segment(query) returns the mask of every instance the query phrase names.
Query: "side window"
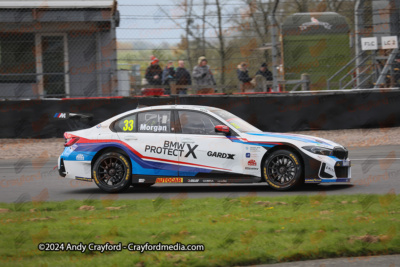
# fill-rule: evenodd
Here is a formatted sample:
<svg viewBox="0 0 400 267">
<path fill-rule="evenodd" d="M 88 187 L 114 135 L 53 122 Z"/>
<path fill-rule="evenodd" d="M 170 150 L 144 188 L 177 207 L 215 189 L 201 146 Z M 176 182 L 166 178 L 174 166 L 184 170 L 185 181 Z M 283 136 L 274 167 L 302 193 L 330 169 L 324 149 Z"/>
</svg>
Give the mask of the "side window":
<svg viewBox="0 0 400 267">
<path fill-rule="evenodd" d="M 114 130 L 117 132 L 136 132 L 136 114 L 132 114 L 132 115 L 127 116 L 117 121 L 116 122 L 114 125 Z"/>
<path fill-rule="evenodd" d="M 171 112 L 169 111 L 149 111 L 147 112 L 143 112 L 138 114 L 138 132 L 164 133 L 170 133 L 171 131 Z"/>
<path fill-rule="evenodd" d="M 221 123 L 217 120 L 208 115 L 197 112 L 185 111 L 178 111 L 179 120 L 181 125 L 182 133 L 187 134 L 198 134 L 215 135 L 219 135 L 215 131 L 215 125 L 221 125 Z"/>
</svg>

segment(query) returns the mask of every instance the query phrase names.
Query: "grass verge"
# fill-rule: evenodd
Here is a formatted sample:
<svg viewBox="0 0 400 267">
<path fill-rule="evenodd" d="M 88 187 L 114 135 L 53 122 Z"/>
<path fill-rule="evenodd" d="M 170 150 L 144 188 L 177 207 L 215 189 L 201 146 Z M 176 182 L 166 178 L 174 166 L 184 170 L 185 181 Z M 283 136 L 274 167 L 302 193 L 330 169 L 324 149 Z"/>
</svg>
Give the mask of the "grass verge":
<svg viewBox="0 0 400 267">
<path fill-rule="evenodd" d="M 58 202 L 0 203 L 0 266 L 86 266 L 90 265 L 143 266 L 223 266 L 258 264 L 333 257 L 350 257 L 371 255 L 400 253 L 399 223 L 400 219 L 400 200 L 395 194 L 379 195 L 364 195 L 330 196 L 323 195 L 268 198 L 249 195 L 244 197 L 217 199 L 213 198 L 199 199 L 187 199 L 186 194 L 182 193 L 171 199 L 158 198 L 153 200 L 118 200 L 114 197 L 100 200 L 70 201 Z M 40 242 L 103 243 L 107 242 L 127 244 L 133 242 L 137 244 L 154 243 L 172 244 L 178 242 L 185 244 L 205 244 L 205 252 L 133 252 L 126 250 L 119 252 L 41 252 L 36 248 Z"/>
</svg>

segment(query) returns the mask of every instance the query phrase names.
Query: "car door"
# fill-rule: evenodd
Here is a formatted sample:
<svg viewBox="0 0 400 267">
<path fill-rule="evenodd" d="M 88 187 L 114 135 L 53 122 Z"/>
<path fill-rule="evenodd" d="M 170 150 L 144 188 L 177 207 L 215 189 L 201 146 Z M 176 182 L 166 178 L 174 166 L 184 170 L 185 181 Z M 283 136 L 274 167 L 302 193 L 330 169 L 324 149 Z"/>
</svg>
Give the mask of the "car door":
<svg viewBox="0 0 400 267">
<path fill-rule="evenodd" d="M 176 137 L 174 128 L 171 124 L 171 119 L 172 115 L 170 110 L 150 110 L 129 115 L 120 119 L 114 123 L 114 129 L 118 134 L 121 141 L 130 151 L 130 155 L 132 163 L 132 168 L 133 174 L 164 176 L 178 176 L 178 151 L 170 148 L 170 144 L 176 142 Z"/>
<path fill-rule="evenodd" d="M 209 115 L 199 111 L 183 110 L 176 110 L 175 117 L 178 123 L 176 146 L 183 150 L 179 155 L 179 176 L 213 177 L 218 178 L 241 176 L 243 172 L 243 144 L 232 142 L 224 133 L 215 133 L 215 125 L 225 125 L 215 118 Z"/>
</svg>

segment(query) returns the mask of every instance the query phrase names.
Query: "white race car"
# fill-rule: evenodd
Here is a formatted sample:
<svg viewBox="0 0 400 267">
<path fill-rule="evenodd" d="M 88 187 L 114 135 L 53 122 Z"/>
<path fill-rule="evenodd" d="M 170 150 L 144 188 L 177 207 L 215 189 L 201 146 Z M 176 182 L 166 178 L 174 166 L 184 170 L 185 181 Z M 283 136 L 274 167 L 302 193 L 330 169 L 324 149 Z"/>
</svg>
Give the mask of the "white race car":
<svg viewBox="0 0 400 267">
<path fill-rule="evenodd" d="M 312 136 L 263 132 L 240 118 L 224 110 L 212 107 L 185 105 L 164 105 L 135 109 L 113 117 L 91 128 L 65 133 L 65 148 L 58 161 L 59 174 L 63 177 L 86 181 L 94 181 L 98 187 L 107 192 L 121 192 L 132 185 L 145 187 L 158 183 L 254 183 L 265 182 L 274 189 L 285 190 L 293 188 L 302 183 L 350 183 L 351 169 L 347 149 L 333 142 Z"/>
</svg>

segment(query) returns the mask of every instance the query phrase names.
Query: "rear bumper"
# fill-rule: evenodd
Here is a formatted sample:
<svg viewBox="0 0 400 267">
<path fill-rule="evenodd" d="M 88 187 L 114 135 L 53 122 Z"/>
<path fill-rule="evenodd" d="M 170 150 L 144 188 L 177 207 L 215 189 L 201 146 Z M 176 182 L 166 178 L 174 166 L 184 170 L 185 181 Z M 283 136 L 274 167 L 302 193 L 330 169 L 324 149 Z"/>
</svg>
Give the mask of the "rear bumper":
<svg viewBox="0 0 400 267">
<path fill-rule="evenodd" d="M 64 161 L 60 156 L 58 159 L 58 170 L 59 174 L 61 177 L 65 177 L 66 175 L 65 167 L 64 165 Z"/>
</svg>

